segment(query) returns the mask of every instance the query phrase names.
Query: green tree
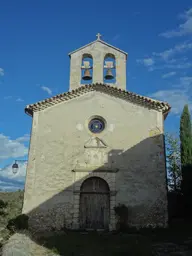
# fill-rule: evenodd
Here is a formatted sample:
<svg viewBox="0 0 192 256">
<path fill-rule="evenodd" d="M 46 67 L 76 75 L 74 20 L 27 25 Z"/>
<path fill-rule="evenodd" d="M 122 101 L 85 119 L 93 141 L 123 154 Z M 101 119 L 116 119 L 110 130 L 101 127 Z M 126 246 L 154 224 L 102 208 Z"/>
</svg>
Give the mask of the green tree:
<svg viewBox="0 0 192 256">
<path fill-rule="evenodd" d="M 182 177 L 181 172 L 181 168 L 180 149 L 180 145 L 179 138 L 178 138 L 173 134 L 166 134 L 165 138 L 166 144 L 166 156 L 167 166 L 168 188 L 173 191 L 179 191 L 181 188 L 181 179 Z"/>
<path fill-rule="evenodd" d="M 192 213 L 192 185 L 191 187 L 192 181 L 192 136 L 191 119 L 189 110 L 188 105 L 185 105 L 181 116 L 180 123 L 180 140 L 181 160 L 182 180 L 182 191 L 184 196 L 185 214 L 186 217 L 191 215 Z"/>
<path fill-rule="evenodd" d="M 185 168 L 186 165 L 192 164 L 192 136 L 191 123 L 191 119 L 189 110 L 188 105 L 185 105 L 183 109 L 183 110 L 180 121 L 180 143 L 181 157 L 181 161 L 182 173 Z"/>
</svg>

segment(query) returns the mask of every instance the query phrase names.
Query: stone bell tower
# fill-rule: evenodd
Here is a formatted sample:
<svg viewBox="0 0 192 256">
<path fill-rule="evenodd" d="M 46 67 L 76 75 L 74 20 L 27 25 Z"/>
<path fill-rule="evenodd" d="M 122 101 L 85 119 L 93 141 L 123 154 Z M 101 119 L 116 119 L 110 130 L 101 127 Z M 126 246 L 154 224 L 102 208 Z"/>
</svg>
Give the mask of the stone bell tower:
<svg viewBox="0 0 192 256">
<path fill-rule="evenodd" d="M 98 32 L 96 40 L 70 53 L 69 52 L 70 62 L 70 86 L 69 90 L 71 91 L 85 84 L 102 83 L 111 85 L 126 90 L 126 69 L 127 53 L 105 42 L 100 39 L 101 36 Z"/>
</svg>

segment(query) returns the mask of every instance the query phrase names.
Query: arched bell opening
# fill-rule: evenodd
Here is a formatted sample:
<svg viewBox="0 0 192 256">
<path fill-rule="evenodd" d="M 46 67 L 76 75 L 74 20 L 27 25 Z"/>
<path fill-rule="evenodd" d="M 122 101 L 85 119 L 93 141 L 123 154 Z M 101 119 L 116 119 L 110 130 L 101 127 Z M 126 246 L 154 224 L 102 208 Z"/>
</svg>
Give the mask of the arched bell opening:
<svg viewBox="0 0 192 256">
<path fill-rule="evenodd" d="M 110 211 L 110 192 L 109 187 L 107 183 L 104 179 L 97 177 L 93 177 L 86 179 L 81 186 L 80 191 L 80 205 L 79 203 L 80 211 L 80 227 L 84 229 L 95 229 L 93 230 L 102 229 L 108 229 L 109 227 Z"/>
<path fill-rule="evenodd" d="M 104 60 L 103 71 L 104 83 L 116 83 L 116 60 L 114 55 L 109 53 L 105 55 Z"/>
<path fill-rule="evenodd" d="M 81 84 L 91 84 L 93 80 L 93 59 L 91 54 L 83 54 L 82 58 L 81 71 Z"/>
</svg>

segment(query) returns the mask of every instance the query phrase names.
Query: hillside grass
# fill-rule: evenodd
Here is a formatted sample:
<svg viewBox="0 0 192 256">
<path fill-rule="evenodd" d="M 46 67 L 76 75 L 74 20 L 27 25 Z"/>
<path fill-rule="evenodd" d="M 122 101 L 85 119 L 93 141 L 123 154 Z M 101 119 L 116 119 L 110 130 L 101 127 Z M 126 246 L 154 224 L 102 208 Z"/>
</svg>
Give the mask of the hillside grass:
<svg viewBox="0 0 192 256">
<path fill-rule="evenodd" d="M 0 192 L 0 199 L 8 203 L 7 207 L 6 207 L 4 212 L 7 213 L 4 215 L 0 215 L 0 228 L 6 226 L 9 220 L 14 218 L 20 214 L 21 214 L 23 202 L 24 191 L 18 191 L 14 192 Z"/>
</svg>

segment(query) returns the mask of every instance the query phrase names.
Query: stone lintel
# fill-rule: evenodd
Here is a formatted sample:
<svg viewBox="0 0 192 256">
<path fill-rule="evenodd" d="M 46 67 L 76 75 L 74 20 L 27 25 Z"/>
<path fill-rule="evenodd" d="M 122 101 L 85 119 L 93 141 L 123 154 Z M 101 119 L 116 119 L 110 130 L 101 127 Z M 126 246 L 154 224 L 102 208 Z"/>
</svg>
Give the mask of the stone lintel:
<svg viewBox="0 0 192 256">
<path fill-rule="evenodd" d="M 117 193 L 117 191 L 111 191 L 109 192 L 110 196 L 115 196 Z M 76 196 L 76 194 L 80 194 L 82 192 L 79 190 L 74 190 L 73 192 Z M 94 193 L 94 192 L 93 191 L 93 193 Z M 105 194 L 105 193 L 104 192 L 104 194 Z"/>
<path fill-rule="evenodd" d="M 98 173 L 96 172 L 107 173 L 115 173 L 119 171 L 119 169 L 117 168 L 113 168 L 99 167 L 94 169 L 92 168 L 85 168 L 73 169 L 72 172 L 86 172 L 90 173 L 90 172 L 94 173 L 94 172 Z"/>
</svg>

